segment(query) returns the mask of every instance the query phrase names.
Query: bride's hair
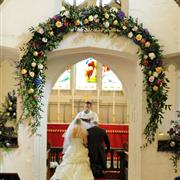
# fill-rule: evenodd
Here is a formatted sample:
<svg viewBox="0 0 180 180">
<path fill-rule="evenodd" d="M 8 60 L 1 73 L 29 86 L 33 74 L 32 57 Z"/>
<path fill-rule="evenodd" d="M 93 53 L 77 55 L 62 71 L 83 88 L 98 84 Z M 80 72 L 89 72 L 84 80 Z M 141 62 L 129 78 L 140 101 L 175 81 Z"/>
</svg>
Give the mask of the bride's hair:
<svg viewBox="0 0 180 180">
<path fill-rule="evenodd" d="M 79 119 L 76 119 L 75 124 L 80 125 L 81 123 L 81 119 L 77 118 Z"/>
</svg>

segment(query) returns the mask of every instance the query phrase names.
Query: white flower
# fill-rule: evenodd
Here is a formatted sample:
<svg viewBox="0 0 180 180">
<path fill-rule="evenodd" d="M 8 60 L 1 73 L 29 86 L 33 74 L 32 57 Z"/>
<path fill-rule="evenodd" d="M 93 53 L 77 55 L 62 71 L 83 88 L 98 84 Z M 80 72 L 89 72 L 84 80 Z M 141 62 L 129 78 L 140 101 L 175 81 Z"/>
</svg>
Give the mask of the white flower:
<svg viewBox="0 0 180 180">
<path fill-rule="evenodd" d="M 105 13 L 105 18 L 108 19 L 109 19 L 109 14 L 107 13 Z"/>
<path fill-rule="evenodd" d="M 63 5 L 61 8 L 61 11 L 65 11 L 66 9 Z"/>
<path fill-rule="evenodd" d="M 147 74 L 151 75 L 152 73 L 152 71 L 148 71 L 150 72 Z"/>
<path fill-rule="evenodd" d="M 38 69 L 41 69 L 39 70 L 43 69 L 44 66 L 42 64 L 38 64 Z"/>
<path fill-rule="evenodd" d="M 43 37 L 42 40 L 44 43 L 47 43 L 47 38 Z"/>
<path fill-rule="evenodd" d="M 12 109 L 12 107 L 9 107 L 8 110 L 11 111 Z"/>
<path fill-rule="evenodd" d="M 29 72 L 29 75 L 32 77 L 36 76 L 35 75 L 35 73 L 33 72 Z"/>
<path fill-rule="evenodd" d="M 148 56 L 146 55 L 144 55 L 144 59 L 148 59 Z"/>
<path fill-rule="evenodd" d="M 111 6 L 110 11 L 113 12 L 117 13 L 118 11 L 119 10 L 115 7 L 112 7 Z"/>
<path fill-rule="evenodd" d="M 11 106 L 13 104 L 10 100 L 9 105 Z"/>
<path fill-rule="evenodd" d="M 117 25 L 118 23 L 117 19 L 116 21 L 115 19 L 113 22 L 113 25 Z"/>
<path fill-rule="evenodd" d="M 2 133 L 2 131 L 0 131 L 0 136 Z"/>
<path fill-rule="evenodd" d="M 123 29 L 126 30 L 128 28 L 125 26 L 123 26 Z"/>
<path fill-rule="evenodd" d="M 148 40 L 145 44 L 145 47 L 150 47 L 150 42 Z"/>
<path fill-rule="evenodd" d="M 92 15 L 91 14 L 88 18 L 88 19 L 91 23 L 94 19 Z"/>
<path fill-rule="evenodd" d="M 107 21 L 103 23 L 106 28 L 110 27 L 109 26 L 109 22 Z"/>
<path fill-rule="evenodd" d="M 158 77 L 158 73 L 156 72 L 154 72 L 153 75 L 154 77 Z"/>
<path fill-rule="evenodd" d="M 32 62 L 31 65 L 32 67 L 36 67 L 36 63 L 34 62 Z"/>
<path fill-rule="evenodd" d="M 14 111 L 13 116 L 16 116 L 16 113 Z"/>
<path fill-rule="evenodd" d="M 150 76 L 149 78 L 149 82 L 153 82 L 154 80 L 154 76 Z"/>
<path fill-rule="evenodd" d="M 8 116 L 10 116 L 10 113 L 8 112 L 5 114 Z"/>
<path fill-rule="evenodd" d="M 129 38 L 132 38 L 133 37 L 133 33 L 131 32 L 129 32 L 128 35 Z"/>
<path fill-rule="evenodd" d="M 156 56 L 153 52 L 149 53 L 148 55 L 152 61 Z"/>
<path fill-rule="evenodd" d="M 44 32 L 45 31 L 41 28 L 38 28 L 37 31 L 39 34 L 43 34 Z"/>
<path fill-rule="evenodd" d="M 99 21 L 98 17 L 97 19 L 94 20 L 97 24 Z"/>
<path fill-rule="evenodd" d="M 69 11 L 65 11 L 63 14 L 65 17 L 69 17 L 70 14 Z"/>
<path fill-rule="evenodd" d="M 33 54 L 34 56 L 38 56 L 38 52 L 36 50 Z"/>
<path fill-rule="evenodd" d="M 135 25 L 132 29 L 132 31 L 137 31 L 138 29 L 137 25 L 136 27 Z"/>
</svg>

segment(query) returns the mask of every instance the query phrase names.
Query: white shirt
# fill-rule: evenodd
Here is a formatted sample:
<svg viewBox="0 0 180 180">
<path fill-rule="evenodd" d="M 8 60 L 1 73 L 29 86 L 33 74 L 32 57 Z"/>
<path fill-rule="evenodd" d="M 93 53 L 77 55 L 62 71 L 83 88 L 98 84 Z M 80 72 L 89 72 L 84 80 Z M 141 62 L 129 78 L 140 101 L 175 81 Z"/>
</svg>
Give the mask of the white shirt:
<svg viewBox="0 0 180 180">
<path fill-rule="evenodd" d="M 84 111 L 80 112 L 79 112 L 76 117 L 75 119 L 80 118 L 90 120 L 90 122 L 95 121 L 99 122 L 98 121 L 98 117 L 96 113 L 92 111 L 89 111 L 89 113 L 85 113 Z M 84 121 L 82 121 L 82 127 L 86 129 L 88 129 L 92 127 L 92 124 Z"/>
</svg>

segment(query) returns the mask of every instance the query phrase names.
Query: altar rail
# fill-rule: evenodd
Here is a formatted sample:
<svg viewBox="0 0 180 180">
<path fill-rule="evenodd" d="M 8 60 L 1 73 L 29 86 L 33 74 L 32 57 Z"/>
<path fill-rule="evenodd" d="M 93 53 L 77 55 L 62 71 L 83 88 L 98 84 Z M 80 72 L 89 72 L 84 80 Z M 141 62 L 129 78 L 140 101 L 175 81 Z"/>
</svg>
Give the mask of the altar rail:
<svg viewBox="0 0 180 180">
<path fill-rule="evenodd" d="M 115 179 L 126 180 L 128 179 L 127 175 L 128 161 L 128 154 L 124 149 L 116 148 L 112 148 L 108 151 L 106 151 L 106 155 L 107 169 L 104 173 L 104 178 L 111 179 Z M 62 148 L 60 147 L 52 147 L 48 152 L 48 158 L 47 163 L 48 169 L 47 173 L 48 179 L 49 180 L 50 178 L 53 174 L 55 170 L 55 168 L 50 168 L 50 162 L 56 162 L 59 164 L 61 163 L 62 159 Z"/>
<path fill-rule="evenodd" d="M 128 149 L 128 125 L 122 124 L 117 125 L 113 124 L 100 124 L 100 127 L 106 130 L 107 133 L 110 141 L 111 147 L 116 148 L 124 148 Z M 63 141 L 64 141 L 63 137 L 62 137 L 67 128 L 69 124 L 48 124 L 47 127 L 47 140 L 51 148 L 52 147 L 62 147 L 63 145 Z"/>
</svg>

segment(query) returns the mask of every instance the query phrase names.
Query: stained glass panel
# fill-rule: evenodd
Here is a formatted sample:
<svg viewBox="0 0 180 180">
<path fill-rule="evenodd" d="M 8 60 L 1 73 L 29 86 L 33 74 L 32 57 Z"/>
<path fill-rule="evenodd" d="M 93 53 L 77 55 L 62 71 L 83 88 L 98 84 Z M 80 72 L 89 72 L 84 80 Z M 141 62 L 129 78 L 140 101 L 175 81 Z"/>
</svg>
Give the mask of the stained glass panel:
<svg viewBox="0 0 180 180">
<path fill-rule="evenodd" d="M 121 82 L 116 75 L 112 72 L 108 66 L 104 65 L 103 64 L 102 75 L 102 90 L 122 90 L 122 84 Z"/>
<path fill-rule="evenodd" d="M 65 71 L 59 78 L 55 84 L 53 88 L 54 89 L 66 89 L 64 90 L 69 89 L 70 89 L 70 81 L 71 73 L 71 69 L 69 69 Z"/>
<path fill-rule="evenodd" d="M 96 60 L 92 58 L 88 58 L 88 59 L 82 61 L 76 64 L 76 89 L 83 90 L 96 90 L 97 73 L 97 64 Z"/>
</svg>

